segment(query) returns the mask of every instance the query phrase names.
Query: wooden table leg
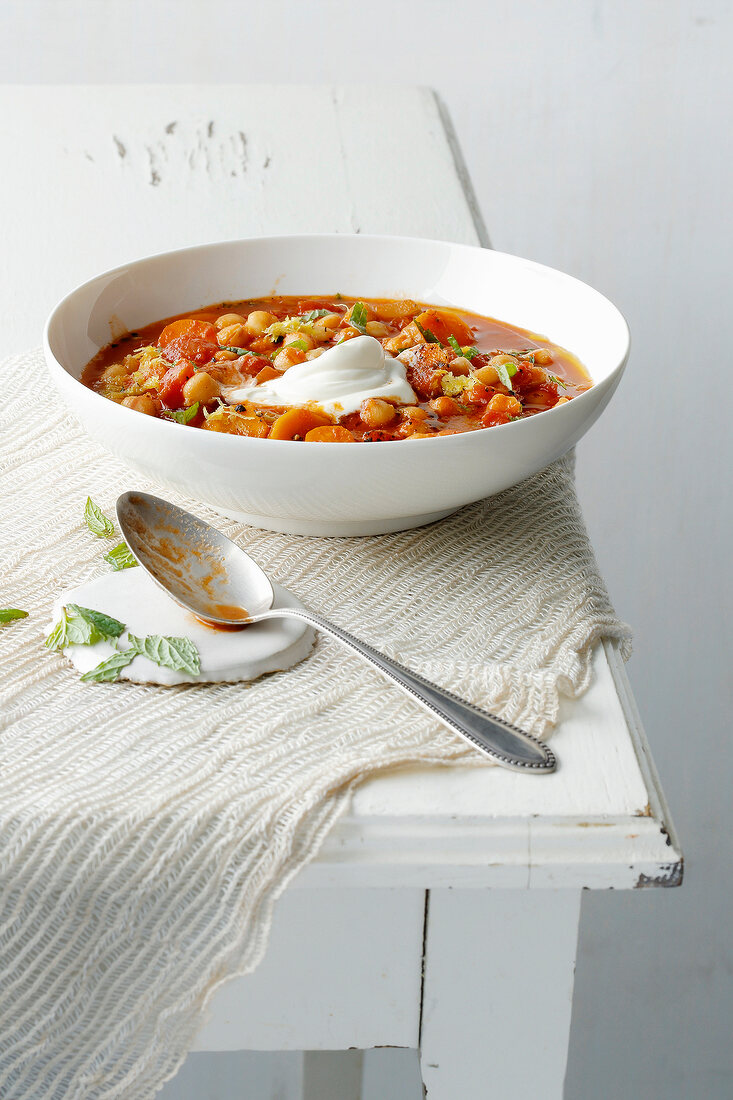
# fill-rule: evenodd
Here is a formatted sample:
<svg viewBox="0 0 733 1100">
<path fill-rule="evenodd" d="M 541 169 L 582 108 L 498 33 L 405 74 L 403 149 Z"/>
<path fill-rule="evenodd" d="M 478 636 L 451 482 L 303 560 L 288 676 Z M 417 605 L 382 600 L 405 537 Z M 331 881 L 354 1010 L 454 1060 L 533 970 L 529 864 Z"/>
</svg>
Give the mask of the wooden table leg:
<svg viewBox="0 0 733 1100">
<path fill-rule="evenodd" d="M 428 1100 L 562 1100 L 569 1036 L 580 899 L 580 890 L 493 891 L 441 889 L 430 891 L 426 928 L 421 1033 L 421 1069 Z"/>
</svg>

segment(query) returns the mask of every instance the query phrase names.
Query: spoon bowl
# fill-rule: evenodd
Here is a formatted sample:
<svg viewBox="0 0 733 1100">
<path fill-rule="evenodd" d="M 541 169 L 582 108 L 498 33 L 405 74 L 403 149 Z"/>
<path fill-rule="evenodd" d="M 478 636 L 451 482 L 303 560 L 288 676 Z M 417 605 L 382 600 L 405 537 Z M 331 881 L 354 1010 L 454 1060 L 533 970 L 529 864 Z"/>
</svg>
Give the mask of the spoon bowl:
<svg viewBox="0 0 733 1100">
<path fill-rule="evenodd" d="M 222 533 L 195 516 L 158 497 L 132 490 L 118 497 L 116 512 L 121 531 L 136 560 L 169 595 L 205 622 L 220 626 L 243 626 L 272 609 L 274 592 L 268 577 L 251 557 Z"/>
</svg>

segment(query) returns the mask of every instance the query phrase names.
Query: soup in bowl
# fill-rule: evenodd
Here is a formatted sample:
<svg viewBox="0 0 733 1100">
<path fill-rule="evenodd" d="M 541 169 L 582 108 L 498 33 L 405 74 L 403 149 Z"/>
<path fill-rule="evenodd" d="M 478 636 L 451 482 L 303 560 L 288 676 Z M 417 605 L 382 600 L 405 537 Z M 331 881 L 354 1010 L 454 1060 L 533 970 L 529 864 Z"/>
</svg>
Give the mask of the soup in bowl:
<svg viewBox="0 0 733 1100">
<path fill-rule="evenodd" d="M 628 351 L 628 331 L 618 309 L 587 285 L 536 263 L 479 248 L 413 239 L 333 236 L 258 238 L 187 249 L 141 260 L 96 278 L 70 294 L 53 310 L 45 332 L 46 360 L 61 393 L 92 436 L 136 470 L 226 514 L 269 529 L 319 535 L 375 534 L 429 523 L 470 502 L 508 487 L 537 471 L 569 449 L 599 415 L 619 381 Z"/>
</svg>

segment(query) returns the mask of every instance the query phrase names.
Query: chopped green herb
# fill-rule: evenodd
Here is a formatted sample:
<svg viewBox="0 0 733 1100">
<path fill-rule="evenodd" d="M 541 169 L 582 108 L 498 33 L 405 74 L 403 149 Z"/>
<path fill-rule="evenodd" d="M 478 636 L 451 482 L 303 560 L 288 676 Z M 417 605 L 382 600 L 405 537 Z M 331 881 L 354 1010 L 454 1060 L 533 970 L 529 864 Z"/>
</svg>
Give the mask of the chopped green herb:
<svg viewBox="0 0 733 1100">
<path fill-rule="evenodd" d="M 84 519 L 87 526 L 92 533 L 98 537 L 111 537 L 114 533 L 114 525 L 104 514 L 89 496 L 85 504 Z"/>
<path fill-rule="evenodd" d="M 180 424 L 188 424 L 196 415 L 199 409 L 199 402 L 196 402 L 187 408 L 176 410 L 163 410 L 162 415 L 163 415 Z"/>
<path fill-rule="evenodd" d="M 364 335 L 366 332 L 366 325 L 368 318 L 366 308 L 362 302 L 356 302 L 352 308 L 350 315 L 348 319 L 348 324 Z"/>
<path fill-rule="evenodd" d="M 320 309 L 313 309 L 300 316 L 300 321 L 303 323 L 311 323 L 315 320 L 329 315 L 331 311 L 322 308 Z"/>
<path fill-rule="evenodd" d="M 478 348 L 471 346 L 466 346 L 461 349 L 463 356 L 471 360 L 481 353 Z"/>
<path fill-rule="evenodd" d="M 306 352 L 310 350 L 308 344 L 303 340 L 298 339 L 290 342 L 286 347 Z"/>
<path fill-rule="evenodd" d="M 455 337 L 451 333 L 448 337 L 448 342 L 451 347 L 456 353 L 457 355 L 462 356 L 463 354 L 463 350 Z"/>
<path fill-rule="evenodd" d="M 513 387 L 511 379 L 517 372 L 518 368 L 516 364 L 505 364 L 502 363 L 494 365 L 501 382 L 506 388 L 513 392 Z"/>
<path fill-rule="evenodd" d="M 137 566 L 137 561 L 125 542 L 121 542 L 111 550 L 108 554 L 104 555 L 104 560 L 108 562 L 112 567 L 116 571 Z"/>
<path fill-rule="evenodd" d="M 109 639 L 120 637 L 126 626 L 118 620 L 104 613 L 71 603 L 66 606 L 66 611 L 87 622 L 97 629 L 101 635 Z"/>
<path fill-rule="evenodd" d="M 568 387 L 567 383 L 553 374 L 547 373 L 548 380 L 557 386 L 567 389 Z"/>
<path fill-rule="evenodd" d="M 0 609 L 0 624 L 5 624 L 10 622 L 28 617 L 28 612 L 19 609 L 11 608 L 7 608 L 5 609 Z"/>
<path fill-rule="evenodd" d="M 138 654 L 134 648 L 122 651 L 117 651 L 80 677 L 81 682 L 115 682 L 119 677 L 121 670 L 131 663 Z"/>
<path fill-rule="evenodd" d="M 256 356 L 260 355 L 248 349 L 235 346 L 223 346 L 218 350 L 233 352 L 240 356 L 245 355 Z M 205 364 L 207 367 L 209 364 Z"/>
<path fill-rule="evenodd" d="M 441 342 L 437 336 L 428 328 L 423 327 L 415 318 L 414 323 L 428 344 L 429 343 L 434 343 L 441 344 Z"/>
<path fill-rule="evenodd" d="M 151 635 L 141 638 L 130 635 L 129 642 L 135 653 L 146 657 L 160 666 L 191 675 L 198 675 L 200 671 L 200 658 L 196 646 L 186 637 L 169 637 L 157 635 Z"/>
</svg>

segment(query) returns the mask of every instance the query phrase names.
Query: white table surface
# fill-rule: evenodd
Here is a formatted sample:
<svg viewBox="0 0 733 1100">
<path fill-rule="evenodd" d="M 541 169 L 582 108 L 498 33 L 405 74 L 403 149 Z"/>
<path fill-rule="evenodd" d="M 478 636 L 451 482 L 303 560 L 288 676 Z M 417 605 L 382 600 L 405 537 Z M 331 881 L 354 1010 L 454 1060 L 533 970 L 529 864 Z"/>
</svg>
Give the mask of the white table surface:
<svg viewBox="0 0 733 1100">
<path fill-rule="evenodd" d="M 604 642 L 594 649 L 592 686 L 579 701 L 564 700 L 552 741 L 561 765 L 554 776 L 530 777 L 482 767 L 410 768 L 363 783 L 317 858 L 296 878 L 278 905 L 270 950 L 255 974 L 229 983 L 218 993 L 196 1049 L 322 1049 L 389 1044 L 423 1048 L 423 1078 L 432 1100 L 484 1098 L 473 1082 L 481 1068 L 503 1082 L 511 1098 L 561 1096 L 581 888 L 672 886 L 682 881 L 682 859 L 618 651 Z M 0 87 L 0 141 L 13 152 L 13 169 L 0 175 L 5 263 L 0 274 L 4 310 L 0 354 L 39 344 L 43 320 L 55 301 L 80 281 L 146 253 L 208 241 L 258 234 L 331 231 L 405 234 L 489 245 L 449 123 L 430 90 L 386 88 L 247 87 L 218 85 L 203 87 Z M 474 960 L 459 981 L 462 1006 L 482 1024 L 490 1017 L 495 1043 L 490 1053 L 454 1009 L 456 977 L 467 955 Z M 553 949 L 520 962 L 512 948 L 541 925 Z M 521 1020 L 543 1027 L 544 1044 L 535 1063 L 522 1058 Z M 510 974 L 494 954 L 478 950 L 486 941 L 503 943 L 515 961 Z M 502 991 L 497 1003 L 486 1001 L 486 989 Z M 284 998 L 300 1008 L 289 1014 Z"/>
</svg>

